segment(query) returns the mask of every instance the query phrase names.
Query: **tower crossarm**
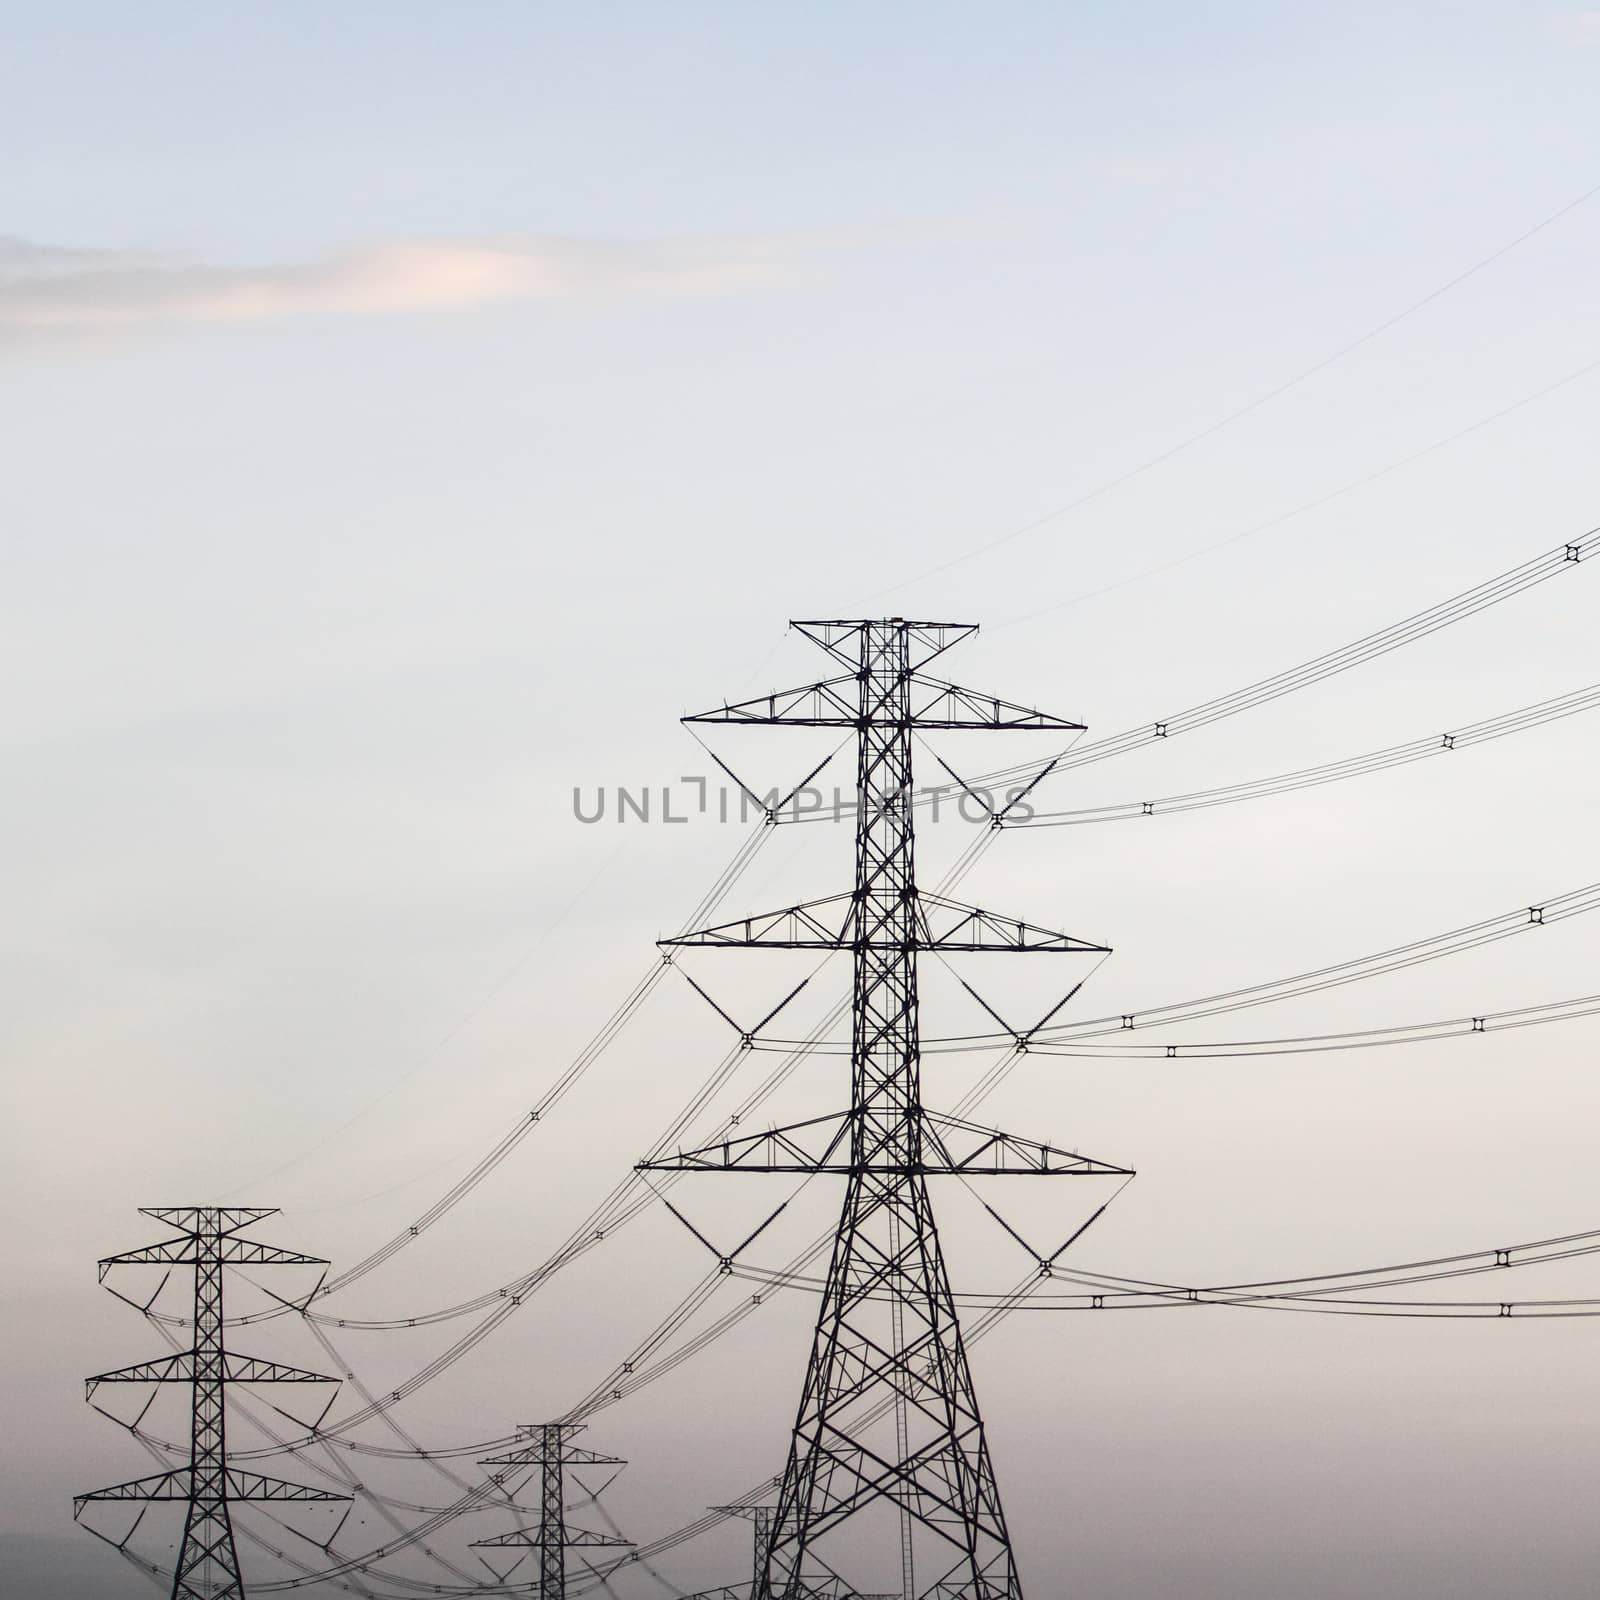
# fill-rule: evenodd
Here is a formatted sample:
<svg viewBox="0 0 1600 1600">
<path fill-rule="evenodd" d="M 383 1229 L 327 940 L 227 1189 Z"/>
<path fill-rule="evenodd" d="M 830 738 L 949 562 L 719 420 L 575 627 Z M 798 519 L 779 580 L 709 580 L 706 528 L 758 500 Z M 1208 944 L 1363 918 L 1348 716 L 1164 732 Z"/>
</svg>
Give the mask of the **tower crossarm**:
<svg viewBox="0 0 1600 1600">
<path fill-rule="evenodd" d="M 525 1528 L 497 1536 L 473 1541 L 472 1548 L 540 1548 L 543 1542 L 542 1531 L 538 1528 Z M 583 1529 L 567 1528 L 563 1542 L 566 1547 L 597 1548 L 630 1548 L 634 1542 L 621 1537 L 594 1533 Z"/>
<path fill-rule="evenodd" d="M 1044 731 L 1075 733 L 1084 731 L 1086 725 L 954 684 L 912 673 L 909 678 L 910 704 L 908 725 L 917 729 Z"/>
<path fill-rule="evenodd" d="M 268 1360 L 226 1353 L 224 1381 L 236 1383 L 270 1383 L 321 1384 L 336 1383 L 341 1381 L 331 1376 Z"/>
<path fill-rule="evenodd" d="M 870 624 L 861 620 L 792 620 L 790 626 L 849 668 L 853 676 L 859 670 Z M 905 640 L 907 669 L 914 672 L 940 654 L 978 632 L 978 624 L 901 620 L 898 624 Z"/>
<path fill-rule="evenodd" d="M 706 947 L 823 950 L 850 949 L 857 912 L 856 896 L 846 893 L 804 902 L 673 936 L 657 942 L 661 948 Z"/>
<path fill-rule="evenodd" d="M 879 727 L 927 730 L 999 730 L 1074 733 L 1084 731 L 1084 724 L 1005 700 L 991 694 L 913 673 L 904 680 L 908 703 L 892 711 L 880 706 L 869 707 L 872 722 Z M 864 723 L 855 676 L 821 680 L 683 717 L 684 723 L 823 727 L 858 730 Z"/>
<path fill-rule="evenodd" d="M 111 1383 L 192 1383 L 194 1379 L 194 1352 L 190 1350 L 92 1376 L 85 1380 L 86 1398 L 91 1398 L 99 1385 Z"/>
<path fill-rule="evenodd" d="M 997 1176 L 1007 1175 L 1040 1176 L 1133 1176 L 1131 1169 L 1047 1143 L 1023 1138 L 940 1113 L 924 1110 L 922 1118 L 926 1145 L 939 1159 L 924 1163 L 922 1170 L 930 1175 Z"/>
<path fill-rule="evenodd" d="M 480 1464 L 502 1466 L 528 1466 L 543 1464 L 542 1447 L 536 1443 L 524 1449 L 515 1450 L 503 1455 L 483 1459 Z M 563 1465 L 627 1465 L 624 1459 L 575 1447 L 564 1447 L 561 1459 Z"/>
<path fill-rule="evenodd" d="M 1128 1176 L 1132 1169 L 924 1109 L 920 1114 L 923 1158 L 909 1162 L 876 1148 L 866 1138 L 852 1145 L 855 1118 L 847 1111 L 739 1137 L 640 1164 L 639 1170 L 671 1172 L 698 1171 L 851 1175 L 861 1172 L 932 1176 Z"/>
<path fill-rule="evenodd" d="M 193 1495 L 193 1476 L 190 1468 L 185 1467 L 80 1495 L 74 1498 L 75 1515 L 86 1503 L 189 1501 Z M 352 1497 L 256 1474 L 227 1469 L 227 1501 L 265 1503 L 343 1503 Z"/>
<path fill-rule="evenodd" d="M 638 1164 L 638 1171 L 739 1171 L 765 1173 L 849 1173 L 851 1114 L 844 1111 L 757 1133 L 723 1140 L 717 1143 Z"/>
<path fill-rule="evenodd" d="M 226 1474 L 230 1501 L 266 1503 L 294 1502 L 299 1503 L 340 1503 L 350 1500 L 350 1496 L 229 1468 Z"/>
<path fill-rule="evenodd" d="M 697 929 L 659 941 L 661 948 L 755 948 L 801 950 L 845 950 L 868 938 L 881 949 L 888 912 L 874 904 L 871 921 L 864 925 L 859 896 L 841 894 L 796 904 Z M 895 947 L 909 951 L 1089 954 L 1108 954 L 1109 947 L 999 913 L 928 893 L 917 893 L 911 939 L 897 936 Z"/>
<path fill-rule="evenodd" d="M 220 1236 L 227 1236 L 266 1218 L 280 1213 L 280 1208 L 272 1207 L 140 1207 L 139 1213 L 193 1235 L 214 1230 Z"/>
<path fill-rule="evenodd" d="M 87 1392 L 91 1397 L 98 1386 L 108 1383 L 193 1383 L 196 1377 L 195 1352 L 190 1350 L 93 1376 L 85 1381 Z M 335 1383 L 340 1380 L 326 1375 L 272 1361 L 225 1352 L 222 1381 L 236 1383 Z"/>
<path fill-rule="evenodd" d="M 217 1262 L 224 1265 L 277 1266 L 327 1266 L 327 1260 L 247 1239 L 228 1236 L 209 1243 L 194 1235 L 185 1235 L 101 1259 L 98 1264 L 101 1280 L 111 1267 L 123 1265 L 196 1265 L 202 1262 Z"/>
<path fill-rule="evenodd" d="M 820 681 L 690 715 L 681 719 L 684 723 L 707 724 L 778 725 L 854 728 L 860 724 L 860 713 L 856 703 L 856 683 L 853 675 Z"/>
<path fill-rule="evenodd" d="M 191 1492 L 191 1471 L 185 1467 L 153 1476 L 131 1481 L 75 1496 L 73 1501 L 75 1516 L 87 1503 L 130 1501 L 148 1502 L 189 1500 Z"/>
<path fill-rule="evenodd" d="M 928 951 L 1093 954 L 1109 954 L 1109 947 L 923 891 L 917 897 L 920 948 Z"/>
</svg>

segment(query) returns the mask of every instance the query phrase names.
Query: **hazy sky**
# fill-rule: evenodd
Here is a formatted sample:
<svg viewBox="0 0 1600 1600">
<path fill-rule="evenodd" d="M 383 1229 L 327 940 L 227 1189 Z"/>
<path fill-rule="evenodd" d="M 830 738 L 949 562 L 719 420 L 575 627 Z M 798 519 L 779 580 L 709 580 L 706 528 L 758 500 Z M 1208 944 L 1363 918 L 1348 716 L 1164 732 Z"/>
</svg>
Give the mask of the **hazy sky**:
<svg viewBox="0 0 1600 1600">
<path fill-rule="evenodd" d="M 0 594 L 9 1351 L 2 1561 L 38 1600 L 141 1592 L 141 1580 L 69 1527 L 70 1493 L 153 1471 L 134 1443 L 82 1406 L 81 1376 L 159 1353 L 156 1333 L 94 1286 L 94 1259 L 158 1236 L 135 1207 L 230 1199 L 285 1208 L 261 1235 L 349 1263 L 411 1221 L 557 1077 L 740 843 L 735 826 L 579 824 L 571 793 L 714 772 L 675 718 L 824 668 L 786 619 L 891 612 L 982 623 L 947 675 L 1115 732 L 1236 687 L 1408 614 L 1597 524 L 1600 194 L 1283 396 L 1073 511 L 1042 522 L 1337 353 L 1600 184 L 1600 13 L 1546 6 L 474 4 L 0 5 Z M 1108 1600 L 1560 1596 L 1593 1590 L 1597 1322 L 1393 1322 L 1223 1311 L 1016 1316 L 973 1356 L 1024 1575 L 1036 1600 L 1082 1588 Z M 1097 1270 L 1190 1283 L 1340 1270 L 1599 1227 L 1593 1021 L 1468 1041 L 1250 1062 L 1025 1061 L 983 1114 L 1141 1170 L 1075 1256 Z M 1076 1005 L 1116 1013 L 1302 971 L 1529 904 L 1594 879 L 1595 719 L 1582 717 L 1392 774 L 1187 816 L 1002 837 L 961 892 L 1116 947 Z M 1595 682 L 1596 572 L 1586 568 L 1307 693 L 1049 785 L 1053 806 L 1093 805 L 1234 782 L 1430 734 Z M 665 987 L 557 1114 L 436 1232 L 340 1298 L 341 1315 L 407 1316 L 500 1285 L 540 1259 L 633 1162 L 727 1046 L 726 1028 L 681 984 Z M 596 1417 L 588 1442 L 634 1462 L 608 1500 L 635 1538 L 681 1524 L 780 1466 L 814 1308 L 793 1295 L 666 1380 Z M 707 1269 L 672 1219 L 652 1214 L 555 1284 L 400 1416 L 430 1443 L 485 1438 L 569 1408 Z M 1427 1020 L 1591 993 L 1596 931 L 1582 919 L 1405 974 L 1178 1032 L 1212 1040 Z M 848 886 L 847 829 L 780 831 L 728 900 L 729 914 Z M 1434 1289 L 1467 1300 L 1600 1293 L 1582 1263 Z M 348 1352 L 381 1391 L 440 1349 L 442 1334 L 357 1339 Z M 683 1587 L 744 1574 L 746 1532 L 729 1527 L 661 1565 Z M 952 1268 L 990 1289 L 1028 1264 L 953 1214 Z M 784 1121 L 838 1105 L 844 1065 L 813 1061 L 769 1105 Z M 796 781 L 817 755 L 778 731 L 737 751 L 762 785 Z M 729 1007 L 754 1014 L 781 976 L 752 956 L 706 968 Z M 953 1104 L 983 1061 L 930 1061 L 928 1099 Z M 687 1191 L 685 1204 L 730 1231 L 758 1197 Z M 260 1353 L 327 1367 L 327 1352 L 263 1328 Z M 972 836 L 957 821 L 924 841 L 930 879 Z M 1017 759 L 977 737 L 939 747 L 959 768 Z M 930 984 L 929 1033 L 971 1026 Z M 798 1230 L 821 1228 L 836 1197 L 814 1184 Z M 419 1473 L 402 1490 L 431 1504 L 455 1491 Z"/>
</svg>

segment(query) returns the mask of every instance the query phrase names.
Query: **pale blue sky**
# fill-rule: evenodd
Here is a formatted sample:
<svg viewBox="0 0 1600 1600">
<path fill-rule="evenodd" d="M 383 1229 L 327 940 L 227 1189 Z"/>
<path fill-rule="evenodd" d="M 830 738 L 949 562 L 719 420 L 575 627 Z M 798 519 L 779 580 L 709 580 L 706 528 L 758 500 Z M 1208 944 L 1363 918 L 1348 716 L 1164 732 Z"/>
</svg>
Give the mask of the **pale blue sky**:
<svg viewBox="0 0 1600 1600">
<path fill-rule="evenodd" d="M 63 1533 L 69 1493 L 143 1470 L 137 1451 L 79 1404 L 81 1374 L 155 1353 L 137 1317 L 93 1290 L 93 1258 L 143 1239 L 136 1205 L 205 1200 L 266 1173 L 290 1243 L 351 1260 L 411 1218 L 586 1039 L 736 844 L 729 830 L 584 828 L 570 815 L 573 785 L 660 783 L 707 769 L 677 714 L 814 673 L 786 618 L 875 608 L 983 623 L 948 674 L 1111 730 L 1170 712 L 1360 635 L 1595 526 L 1600 195 L 1290 393 L 1086 506 L 915 585 L 902 582 L 1033 522 L 1217 422 L 1445 284 L 1600 183 L 1600 13 L 1556 6 L 9 5 L 0 5 L 0 651 L 3 1000 L 15 1346 L 6 1530 L 33 1540 Z M 1405 1330 L 1250 1317 L 1200 1331 L 1009 1328 L 978 1363 L 1032 1592 L 1069 1563 L 1107 1600 L 1274 1596 L 1307 1563 L 1306 1596 L 1567 1594 L 1598 1556 L 1568 1497 L 1594 1477 L 1592 1324 Z M 1591 1161 L 1593 1027 L 1576 1023 L 1495 1041 L 1278 1068 L 1221 1063 L 1200 1077 L 1051 1061 L 1014 1076 L 994 1117 L 1142 1169 L 1085 1251 L 1101 1269 L 1177 1279 L 1331 1269 L 1600 1225 Z M 1480 918 L 1593 879 L 1594 730 L 1584 717 L 1441 764 L 1137 829 L 1063 830 L 1001 841 L 969 891 L 1117 946 L 1093 985 L 1097 1013 L 1258 981 Z M 1587 570 L 1310 693 L 1060 785 L 1061 807 L 1204 786 L 1353 754 L 1592 683 L 1596 574 Z M 501 1283 L 610 1186 L 723 1042 L 679 994 L 440 1237 L 351 1295 L 387 1314 Z M 596 1444 L 637 1462 L 619 1491 L 631 1531 L 682 1522 L 773 1466 L 799 1377 L 805 1313 L 610 1412 Z M 561 1408 L 704 1268 L 667 1224 L 475 1357 L 414 1419 L 449 1440 Z M 1592 935 L 1581 920 L 1550 935 L 1288 1009 L 1249 1031 L 1334 1029 L 1556 999 L 1593 988 Z M 842 832 L 777 843 L 729 911 L 842 884 Z M 1159 576 L 1138 575 L 1378 473 L 1375 482 Z M 715 1447 L 683 1461 L 682 1416 L 738 1400 Z M 742 1534 L 682 1558 L 677 1582 L 735 1576 Z M 839 1090 L 825 1061 L 782 1112 L 828 1110 Z M 1092 1440 L 1099 1473 L 1061 1470 L 1066 1436 Z M 87 1593 L 46 1559 L 35 1596 Z M 384 1382 L 425 1353 L 364 1353 Z M 809 765 L 773 740 L 769 782 Z M 1522 1499 L 1490 1519 L 1510 1461 Z M 1581 1264 L 1542 1292 L 1588 1293 Z M 966 839 L 929 840 L 930 871 Z"/>
</svg>

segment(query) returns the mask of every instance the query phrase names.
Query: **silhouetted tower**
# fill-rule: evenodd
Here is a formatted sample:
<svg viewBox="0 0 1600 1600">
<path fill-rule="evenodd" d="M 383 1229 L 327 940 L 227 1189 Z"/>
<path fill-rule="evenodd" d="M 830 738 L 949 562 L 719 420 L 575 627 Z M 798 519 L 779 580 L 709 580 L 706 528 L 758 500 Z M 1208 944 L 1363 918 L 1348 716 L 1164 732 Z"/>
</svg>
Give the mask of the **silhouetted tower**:
<svg viewBox="0 0 1600 1600">
<path fill-rule="evenodd" d="M 228 1266 L 327 1266 L 325 1261 L 241 1237 L 242 1230 L 277 1212 L 275 1208 L 177 1207 L 140 1209 L 142 1214 L 180 1230 L 175 1238 L 99 1261 L 100 1278 L 117 1265 L 184 1265 L 194 1267 L 193 1344 L 190 1350 L 89 1378 L 86 1387 L 89 1398 L 105 1383 L 187 1384 L 192 1392 L 189 1466 L 75 1497 L 75 1518 L 89 1502 L 187 1502 L 187 1513 L 171 1593 L 172 1600 L 243 1600 L 245 1593 L 237 1558 L 230 1506 L 241 1503 L 338 1502 L 349 1498 L 228 1467 L 226 1449 L 227 1387 L 236 1383 L 326 1384 L 338 1380 L 279 1363 L 228 1353 L 224 1340 L 224 1268 Z"/>
<path fill-rule="evenodd" d="M 777 1507 L 771 1504 L 737 1504 L 710 1508 L 724 1515 L 748 1520 L 753 1526 L 753 1557 L 752 1578 L 748 1584 L 722 1586 L 690 1596 L 686 1600 L 745 1600 L 758 1589 L 767 1568 Z M 809 1558 L 818 1570 L 807 1580 L 804 1591 L 809 1600 L 901 1600 L 898 1595 L 861 1594 L 837 1574 L 826 1569 L 813 1555 Z"/>
<path fill-rule="evenodd" d="M 853 963 L 851 1106 L 848 1112 L 647 1163 L 653 1171 L 836 1172 L 847 1178 L 845 1198 L 756 1600 L 793 1600 L 812 1591 L 806 1560 L 818 1542 L 872 1507 L 898 1509 L 898 1527 L 867 1538 L 896 1545 L 902 1594 L 948 1600 L 1019 1600 L 1021 1589 L 930 1202 L 928 1176 L 1125 1174 L 1127 1170 L 929 1112 L 922 1104 L 917 983 L 920 952 L 1102 953 L 1106 948 L 917 890 L 915 871 L 912 740 L 919 730 L 1000 729 L 1072 734 L 1082 726 L 926 676 L 920 669 L 975 628 L 898 619 L 793 623 L 846 670 L 837 677 L 683 719 L 691 723 L 811 726 L 854 730 L 858 738 L 854 891 L 687 933 L 664 945 L 851 951 Z M 987 803 L 993 826 L 1001 825 L 1015 797 Z M 1019 1047 L 1066 1002 L 1014 1037 Z"/>
<path fill-rule="evenodd" d="M 624 1465 L 621 1459 L 574 1447 L 566 1441 L 584 1425 L 560 1422 L 523 1426 L 533 1437 L 530 1443 L 501 1456 L 486 1459 L 482 1464 L 507 1469 L 534 1469 L 540 1485 L 540 1520 L 537 1526 L 474 1542 L 473 1548 L 519 1549 L 539 1555 L 539 1600 L 566 1600 L 566 1550 L 570 1548 L 630 1548 L 630 1540 L 568 1527 L 565 1518 L 565 1472 L 569 1467 L 584 1465 Z M 498 1484 L 515 1475 L 511 1470 L 492 1475 Z"/>
</svg>

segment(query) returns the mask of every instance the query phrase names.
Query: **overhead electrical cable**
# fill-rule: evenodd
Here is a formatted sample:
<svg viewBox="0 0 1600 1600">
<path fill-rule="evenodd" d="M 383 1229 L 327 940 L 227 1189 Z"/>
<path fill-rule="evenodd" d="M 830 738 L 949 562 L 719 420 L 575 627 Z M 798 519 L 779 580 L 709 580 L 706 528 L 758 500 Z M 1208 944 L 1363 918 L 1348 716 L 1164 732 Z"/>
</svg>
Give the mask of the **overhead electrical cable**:
<svg viewBox="0 0 1600 1600">
<path fill-rule="evenodd" d="M 1266 704 L 1343 673 L 1468 618 L 1578 566 L 1600 548 L 1599 526 L 1425 609 L 1304 662 L 1198 704 L 1111 735 L 1081 742 L 1049 763 L 1048 777 L 1144 748 Z M 1009 765 L 968 780 L 971 787 L 993 792 L 1011 780 L 1034 778 L 1041 770 L 1036 762 Z M 832 810 L 781 817 L 782 825 L 820 821 L 835 815 Z M 920 791 L 912 803 L 923 808 L 934 803 L 935 796 Z M 853 814 L 853 803 L 840 806 L 839 815 Z"/>
<path fill-rule="evenodd" d="M 1183 1285 L 1099 1272 L 1070 1266 L 1056 1267 L 1040 1277 L 1079 1285 L 1087 1292 L 1062 1295 L 1041 1291 L 1030 1297 L 1029 1309 L 1134 1309 L 1197 1304 L 1248 1308 L 1297 1304 L 1399 1306 L 1403 1308 L 1497 1308 L 1508 1303 L 1548 1307 L 1600 1306 L 1600 1299 L 1575 1300 L 1440 1302 L 1419 1301 L 1375 1302 L 1354 1298 L 1362 1291 L 1400 1287 L 1552 1263 L 1600 1253 L 1600 1229 L 1379 1267 L 1281 1279 L 1217 1285 Z M 802 1275 L 789 1266 L 772 1270 L 739 1263 L 733 1273 L 749 1281 L 819 1292 L 823 1280 Z M 995 1297 L 957 1291 L 957 1303 L 974 1307 L 999 1304 Z"/>
<path fill-rule="evenodd" d="M 1029 1053 L 1102 1060 L 1161 1059 L 1171 1060 L 1246 1059 L 1426 1042 L 1488 1034 L 1600 1014 L 1600 993 L 1537 1005 L 1417 1023 L 1401 1024 L 1324 1034 L 1222 1041 L 1149 1042 L 1132 1045 L 1105 1044 L 1081 1049 L 1069 1044 L 1045 1041 L 1029 1045 Z"/>
<path fill-rule="evenodd" d="M 992 552 L 1095 501 L 1132 480 L 1168 462 L 1320 374 L 1451 292 L 1600 193 L 1600 185 L 1585 191 L 1443 283 L 1303 369 L 1215 421 L 1065 503 L 1000 536 L 940 562 L 867 597 L 870 601 L 916 584 Z"/>
<path fill-rule="evenodd" d="M 1585 557 L 1600 549 L 1600 526 L 1545 551 L 1496 576 L 1353 641 L 1223 695 L 1113 735 L 1086 741 L 1061 759 L 1052 775 L 1166 740 L 1273 701 L 1347 671 L 1461 621 L 1581 565 Z M 1032 771 L 1029 765 L 1014 765 L 976 780 L 985 786 Z"/>
<path fill-rule="evenodd" d="M 1368 954 L 1292 975 L 1196 998 L 1067 1022 L 1052 1022 L 1025 1034 L 996 1032 L 930 1037 L 920 1042 L 925 1054 L 1012 1045 L 1016 1055 L 1083 1038 L 1097 1039 L 1189 1021 L 1316 993 L 1441 959 L 1600 909 L 1600 881 L 1478 921 Z M 1560 1020 L 1570 1006 L 1572 1015 L 1584 1015 L 1589 996 L 1524 1009 L 1528 1014 L 1549 1013 L 1537 1020 Z M 794 1048 L 796 1042 L 758 1036 L 751 1042 L 754 1050 L 778 1051 Z M 1471 1032 L 1474 1017 L 1397 1027 L 1394 1031 L 1448 1029 L 1463 1019 Z M 829 1040 L 812 1047 L 819 1053 L 841 1053 L 849 1048 L 845 1041 Z M 1515 1026 L 1516 1011 L 1496 1013 L 1502 1027 Z M 1330 1041 L 1339 1035 L 1306 1036 Z M 1160 1040 L 1154 1052 L 1166 1053 Z"/>
<path fill-rule="evenodd" d="M 1030 818 L 1001 824 L 1006 828 L 1059 827 L 1160 816 L 1262 798 L 1378 772 L 1455 752 L 1535 728 L 1600 707 L 1600 688 L 1597 684 L 1476 722 L 1343 759 L 1209 789 L 1077 809 L 1034 813 Z"/>
<path fill-rule="evenodd" d="M 1000 621 L 992 627 L 1004 628 L 1027 623 L 1175 569 L 1283 525 L 1383 479 L 1449 447 L 1600 370 L 1600 358 L 1595 358 L 1508 404 L 1456 430 L 1362 474 L 1293 507 L 1206 544 L 1102 586 Z"/>
<path fill-rule="evenodd" d="M 539 1100 L 470 1171 L 408 1226 L 350 1268 L 330 1278 L 318 1298 L 325 1299 L 375 1270 L 439 1221 L 487 1177 L 583 1077 L 623 1029 L 663 978 L 666 964 L 658 959 Z M 686 925 L 693 925 L 709 913 L 745 871 L 765 843 L 770 830 L 758 828 L 749 835 L 690 916 Z"/>
</svg>

